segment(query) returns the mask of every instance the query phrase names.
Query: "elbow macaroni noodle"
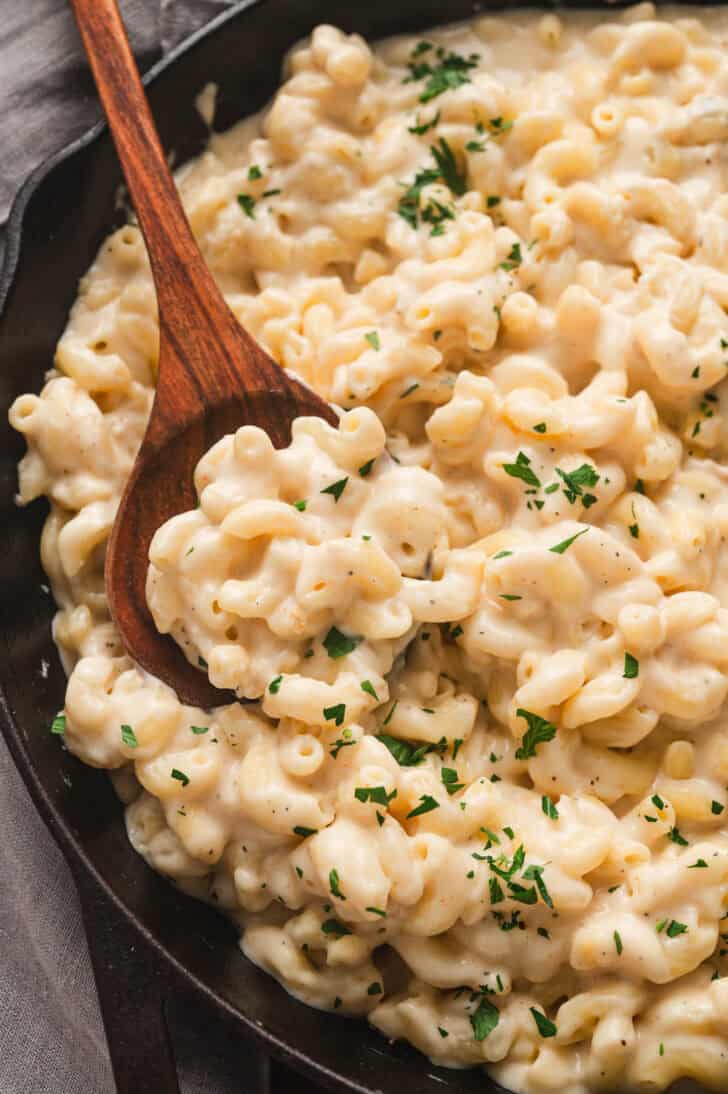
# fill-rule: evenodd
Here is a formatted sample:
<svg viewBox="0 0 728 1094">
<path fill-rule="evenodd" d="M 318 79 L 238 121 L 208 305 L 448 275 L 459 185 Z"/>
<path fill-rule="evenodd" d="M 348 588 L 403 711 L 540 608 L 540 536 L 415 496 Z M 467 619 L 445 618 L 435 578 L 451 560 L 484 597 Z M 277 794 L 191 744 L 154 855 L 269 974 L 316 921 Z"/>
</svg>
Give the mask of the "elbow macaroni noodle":
<svg viewBox="0 0 728 1094">
<path fill-rule="evenodd" d="M 728 1083 L 728 550 L 728 429 L 722 409 L 728 360 L 728 198 L 724 195 L 728 130 L 728 16 L 720 10 L 675 9 L 662 17 L 649 2 L 605 20 L 595 14 L 489 16 L 376 46 L 324 25 L 290 54 L 285 82 L 267 111 L 218 136 L 178 180 L 200 246 L 234 313 L 281 363 L 342 409 L 338 429 L 313 418 L 295 422 L 290 447 L 276 451 L 261 430 L 244 426 L 212 447 L 196 468 L 199 506 L 160 527 L 151 546 L 147 598 L 156 623 L 218 685 L 247 700 L 207 712 L 185 706 L 123 652 L 103 592 L 103 549 L 149 413 L 159 348 L 155 299 L 143 242 L 133 223 L 109 237 L 84 280 L 43 393 L 17 398 L 9 415 L 29 444 L 20 468 L 20 502 L 50 498 L 41 554 L 59 606 L 53 632 L 69 672 L 64 738 L 83 761 L 114 770 L 132 843 L 153 867 L 238 920 L 246 954 L 309 1004 L 358 1014 L 447 1067 L 484 1064 L 505 1087 L 534 1094 L 665 1088 L 684 1075 L 722 1091 Z"/>
</svg>

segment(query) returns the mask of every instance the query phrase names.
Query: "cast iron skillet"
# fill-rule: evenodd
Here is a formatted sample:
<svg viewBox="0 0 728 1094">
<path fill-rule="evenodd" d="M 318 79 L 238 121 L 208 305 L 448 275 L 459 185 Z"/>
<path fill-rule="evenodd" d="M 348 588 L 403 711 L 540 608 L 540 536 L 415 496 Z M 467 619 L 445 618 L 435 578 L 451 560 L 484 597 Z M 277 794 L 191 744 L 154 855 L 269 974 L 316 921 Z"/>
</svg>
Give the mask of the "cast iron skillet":
<svg viewBox="0 0 728 1094">
<path fill-rule="evenodd" d="M 121 178 L 108 132 L 101 124 L 36 170 L 19 194 L 10 217 L 6 260 L 0 284 L 0 726 L 37 806 L 68 859 L 80 894 L 119 1094 L 177 1094 L 178 1086 L 164 1020 L 164 1002 L 190 988 L 206 997 L 221 1019 L 329 1089 L 367 1094 L 442 1094 L 495 1094 L 500 1088 L 481 1073 L 438 1069 L 408 1046 L 391 1046 L 365 1023 L 318 1012 L 299 1003 L 242 956 L 233 927 L 213 910 L 187 897 L 149 869 L 127 842 L 120 806 L 105 775 L 86 767 L 62 749 L 47 728 L 62 702 L 65 680 L 49 630 L 54 608 L 39 561 L 39 534 L 48 507 L 40 501 L 23 511 L 15 507 L 16 465 L 25 445 L 7 424 L 6 409 L 17 394 L 40 389 L 81 278 L 104 237 L 125 218 L 116 201 Z M 289 46 L 323 21 L 376 38 L 470 16 L 487 5 L 467 0 L 257 0 L 246 0 L 188 41 L 149 73 L 149 96 L 163 143 L 182 162 L 201 151 L 208 135 L 194 108 L 194 97 L 210 79 L 220 86 L 214 127 L 221 130 L 264 105 L 278 85 L 282 59 Z M 247 1089 L 268 1090 L 267 1076 L 244 1076 Z M 305 1082 L 291 1075 L 280 1087 L 294 1094 Z"/>
</svg>

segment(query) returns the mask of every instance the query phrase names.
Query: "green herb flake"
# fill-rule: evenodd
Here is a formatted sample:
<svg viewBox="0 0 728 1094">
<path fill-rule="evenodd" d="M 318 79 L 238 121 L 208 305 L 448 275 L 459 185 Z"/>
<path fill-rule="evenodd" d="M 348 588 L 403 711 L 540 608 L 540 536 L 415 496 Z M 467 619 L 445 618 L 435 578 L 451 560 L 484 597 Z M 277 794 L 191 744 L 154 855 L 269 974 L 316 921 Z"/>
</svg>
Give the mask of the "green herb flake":
<svg viewBox="0 0 728 1094">
<path fill-rule="evenodd" d="M 330 918 L 321 924 L 321 929 L 324 934 L 336 936 L 338 938 L 343 937 L 352 933 L 348 927 L 334 918 Z"/>
<path fill-rule="evenodd" d="M 381 347 L 380 337 L 377 331 L 370 331 L 363 336 L 367 342 L 375 351 L 379 351 Z"/>
<path fill-rule="evenodd" d="M 368 986 L 367 991 L 367 995 L 370 996 L 381 994 L 383 990 L 381 984 L 377 982 L 373 982 Z"/>
<path fill-rule="evenodd" d="M 171 772 L 171 778 L 175 779 L 181 783 L 183 788 L 189 784 L 190 780 L 187 774 L 175 768 L 173 768 Z"/>
<path fill-rule="evenodd" d="M 544 421 L 536 424 L 532 427 L 533 431 L 541 434 L 545 434 L 547 429 L 547 425 Z"/>
<path fill-rule="evenodd" d="M 659 810 L 664 810 L 665 806 L 664 800 L 658 795 L 656 794 L 651 797 L 651 801 L 655 806 Z"/>
<path fill-rule="evenodd" d="M 505 260 L 500 263 L 499 267 L 505 271 L 510 272 L 518 268 L 522 262 L 521 243 L 516 241 L 512 246 Z"/>
<path fill-rule="evenodd" d="M 683 837 L 677 826 L 673 826 L 667 834 L 669 839 L 676 844 L 683 846 L 688 846 L 688 840 Z"/>
<path fill-rule="evenodd" d="M 566 551 L 576 540 L 589 531 L 589 527 L 586 527 L 572 536 L 549 548 L 549 551 L 558 554 L 564 554 Z"/>
<path fill-rule="evenodd" d="M 487 998 L 482 997 L 475 1011 L 469 1017 L 475 1041 L 481 1042 L 486 1039 L 498 1025 L 500 1016 L 498 1008 Z"/>
<path fill-rule="evenodd" d="M 623 678 L 632 679 L 637 678 L 639 674 L 639 662 L 633 655 L 626 651 L 624 658 L 624 665 Z"/>
<path fill-rule="evenodd" d="M 372 684 L 369 680 L 365 680 L 360 683 L 361 690 L 368 694 L 372 697 L 378 702 L 378 696 L 376 690 Z"/>
<path fill-rule="evenodd" d="M 559 820 L 559 814 L 556 806 L 552 800 L 548 795 L 543 795 L 541 800 L 542 812 L 548 817 L 553 820 Z"/>
<path fill-rule="evenodd" d="M 459 173 L 455 156 L 449 144 L 444 138 L 440 138 L 437 145 L 430 146 L 430 151 L 438 167 L 440 176 L 454 195 L 462 196 L 467 191 L 466 176 Z"/>
<path fill-rule="evenodd" d="M 420 795 L 420 803 L 417 807 L 407 814 L 405 819 L 412 819 L 426 814 L 438 808 L 439 804 L 434 798 L 429 795 Z"/>
<path fill-rule="evenodd" d="M 665 1051 L 664 1044 L 665 1043 L 660 1042 L 658 1052 L 660 1057 L 664 1056 Z"/>
<path fill-rule="evenodd" d="M 239 204 L 249 219 L 255 219 L 255 212 L 254 212 L 256 201 L 251 195 L 241 193 L 236 196 Z"/>
<path fill-rule="evenodd" d="M 724 810 L 725 806 L 721 803 L 715 800 L 711 800 L 711 813 L 714 815 L 720 815 Z"/>
<path fill-rule="evenodd" d="M 493 561 L 501 559 L 505 557 L 509 557 L 513 555 L 513 551 L 503 550 L 493 556 Z"/>
<path fill-rule="evenodd" d="M 262 171 L 258 165 L 250 165 L 248 172 L 248 179 L 251 181 L 259 180 L 262 176 Z"/>
<path fill-rule="evenodd" d="M 405 399 L 416 390 L 421 386 L 418 382 L 413 382 L 404 390 L 400 396 L 400 399 Z"/>
<path fill-rule="evenodd" d="M 352 652 L 362 641 L 361 637 L 347 635 L 342 632 L 336 627 L 332 626 L 324 638 L 322 643 L 328 654 L 329 658 L 336 660 L 341 658 Z"/>
<path fill-rule="evenodd" d="M 270 694 L 276 694 L 279 692 L 283 677 L 282 675 L 278 675 L 269 683 L 268 690 Z"/>
<path fill-rule="evenodd" d="M 331 894 L 343 901 L 347 899 L 346 898 L 341 891 L 340 886 L 340 880 L 339 875 L 336 869 L 332 869 L 329 873 L 329 882 Z"/>
<path fill-rule="evenodd" d="M 499 594 L 499 598 L 511 602 L 519 601 L 523 598 L 521 595 L 511 594 Z"/>
<path fill-rule="evenodd" d="M 465 784 L 458 781 L 459 776 L 456 770 L 444 766 L 441 770 L 441 780 L 447 791 L 448 795 L 452 795 L 463 788 Z"/>
<path fill-rule="evenodd" d="M 623 945 L 621 937 L 618 931 L 615 930 L 613 933 L 613 937 L 617 954 L 619 956 L 621 956 L 623 949 Z"/>
<path fill-rule="evenodd" d="M 440 111 L 437 112 L 432 119 L 426 122 L 420 122 L 418 114 L 415 120 L 415 125 L 411 127 L 408 127 L 408 132 L 417 135 L 423 135 L 438 125 L 440 118 Z"/>
<path fill-rule="evenodd" d="M 371 471 L 375 461 L 374 457 L 364 464 L 358 469 L 358 474 L 362 477 L 367 477 Z"/>
<path fill-rule="evenodd" d="M 198 667 L 207 672 L 208 668 L 208 664 L 206 660 L 202 656 L 198 656 L 198 661 L 197 659 Z"/>
<path fill-rule="evenodd" d="M 449 1032 L 442 1027 L 437 1027 L 439 1033 L 442 1038 L 446 1038 L 449 1036 Z"/>
<path fill-rule="evenodd" d="M 397 789 L 388 794 L 385 787 L 381 786 L 373 787 L 357 787 L 354 792 L 354 797 L 362 803 L 372 802 L 387 807 L 392 800 L 397 797 Z"/>
<path fill-rule="evenodd" d="M 54 735 L 62 736 L 65 734 L 66 724 L 66 718 L 65 714 L 59 714 L 54 717 L 51 723 L 50 729 L 50 733 Z"/>
<path fill-rule="evenodd" d="M 127 724 L 121 724 L 121 738 L 124 745 L 130 748 L 135 748 L 139 747 L 139 742 L 132 727 Z"/>
<path fill-rule="evenodd" d="M 526 720 L 528 727 L 522 739 L 521 746 L 515 751 L 515 759 L 524 760 L 535 756 L 538 744 L 550 741 L 556 736 L 556 727 L 550 722 L 538 715 L 519 707 L 516 712 L 517 716 Z"/>
<path fill-rule="evenodd" d="M 687 867 L 689 869 L 704 868 L 708 868 L 708 865 L 704 859 L 699 858 L 696 862 Z"/>
<path fill-rule="evenodd" d="M 477 66 L 479 56 L 473 53 L 467 58 L 453 52 L 447 53 L 440 47 L 437 51 L 438 64 L 433 66 L 427 62 L 421 63 L 409 63 L 410 73 L 408 80 L 428 79 L 418 101 L 424 104 L 429 102 L 447 91 L 457 88 L 470 81 L 469 70 Z"/>
<path fill-rule="evenodd" d="M 374 906 L 369 906 L 364 909 L 369 913 L 374 914 L 380 917 L 386 917 L 387 915 L 386 911 Z"/>
<path fill-rule="evenodd" d="M 497 904 L 503 901 L 505 898 L 503 890 L 497 878 L 491 877 L 488 882 L 489 888 L 489 894 L 491 906 Z"/>
<path fill-rule="evenodd" d="M 334 721 L 335 725 L 338 726 L 342 725 L 344 721 L 346 710 L 345 704 L 341 703 L 323 709 L 323 717 L 328 721 Z"/>
<path fill-rule="evenodd" d="M 529 1007 L 530 1011 L 533 1017 L 539 1033 L 544 1038 L 549 1038 L 557 1035 L 557 1027 L 545 1014 L 533 1007 Z"/>
<path fill-rule="evenodd" d="M 667 928 L 666 933 L 668 937 L 673 938 L 677 937 L 682 934 L 687 933 L 688 929 L 687 925 L 673 919 L 670 922 Z"/>
<path fill-rule="evenodd" d="M 307 838 L 311 836 L 316 834 L 318 830 L 309 827 L 298 825 L 292 828 L 293 833 L 303 838 Z"/>
<path fill-rule="evenodd" d="M 319 492 L 322 494 L 329 494 L 333 496 L 335 503 L 337 503 L 345 489 L 348 482 L 348 476 L 331 484 L 330 484 Z"/>
<path fill-rule="evenodd" d="M 307 507 L 307 499 L 302 499 L 292 503 L 294 508 L 301 512 L 305 511 Z"/>
<path fill-rule="evenodd" d="M 550 940 L 550 935 L 547 929 L 543 927 L 537 927 L 537 934 L 541 937 L 546 938 L 544 939 Z"/>
<path fill-rule="evenodd" d="M 542 485 L 530 466 L 530 459 L 520 450 L 515 463 L 503 464 L 503 469 L 509 476 L 520 479 L 525 482 L 530 486 L 537 488 Z"/>
</svg>

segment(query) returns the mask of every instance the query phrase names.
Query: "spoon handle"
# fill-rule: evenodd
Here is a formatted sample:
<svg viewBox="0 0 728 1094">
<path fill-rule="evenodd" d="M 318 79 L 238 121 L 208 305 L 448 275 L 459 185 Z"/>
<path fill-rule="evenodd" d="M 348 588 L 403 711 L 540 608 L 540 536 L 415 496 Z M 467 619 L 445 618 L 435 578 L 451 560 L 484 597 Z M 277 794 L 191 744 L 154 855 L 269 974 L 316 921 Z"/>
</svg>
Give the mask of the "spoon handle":
<svg viewBox="0 0 728 1094">
<path fill-rule="evenodd" d="M 115 0 L 69 0 L 92 71 L 148 251 L 157 293 L 160 315 L 173 322 L 180 307 L 188 309 L 191 298 L 199 295 L 200 278 L 205 278 L 204 292 L 212 291 L 214 300 L 218 294 L 210 274 L 200 256 L 164 155 L 135 62 Z M 186 288 L 191 267 L 199 287 L 191 291 Z M 169 276 L 186 271 L 187 277 Z"/>
</svg>

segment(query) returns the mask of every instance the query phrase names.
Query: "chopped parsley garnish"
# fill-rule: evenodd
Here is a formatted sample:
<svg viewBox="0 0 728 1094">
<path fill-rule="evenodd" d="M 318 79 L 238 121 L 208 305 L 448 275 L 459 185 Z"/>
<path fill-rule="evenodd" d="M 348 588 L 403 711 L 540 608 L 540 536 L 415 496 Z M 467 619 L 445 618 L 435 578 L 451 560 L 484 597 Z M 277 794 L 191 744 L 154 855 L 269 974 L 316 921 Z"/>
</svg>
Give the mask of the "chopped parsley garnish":
<svg viewBox="0 0 728 1094">
<path fill-rule="evenodd" d="M 127 724 L 121 724 L 121 738 L 124 745 L 131 748 L 136 748 L 140 745 L 132 727 Z"/>
<path fill-rule="evenodd" d="M 381 347 L 380 337 L 377 331 L 370 331 L 364 335 L 365 339 L 375 351 L 379 351 Z"/>
<path fill-rule="evenodd" d="M 452 754 L 453 762 L 457 757 L 457 755 L 460 749 L 464 742 L 464 740 L 459 738 L 453 740 L 452 750 Z"/>
<path fill-rule="evenodd" d="M 617 954 L 621 956 L 623 949 L 623 945 L 621 937 L 618 931 L 615 930 L 613 933 L 613 937 Z"/>
<path fill-rule="evenodd" d="M 208 667 L 208 663 L 202 656 L 198 656 L 198 666 L 203 670 L 207 671 Z"/>
<path fill-rule="evenodd" d="M 416 59 L 433 47 L 428 45 L 428 49 L 416 51 L 419 47 L 415 47 L 408 65 L 411 74 L 405 82 L 417 81 L 428 78 L 424 88 L 418 99 L 422 103 L 427 103 L 449 90 L 457 88 L 470 81 L 469 70 L 477 66 L 479 55 L 473 53 L 467 58 L 453 52 L 446 52 L 443 47 L 439 47 L 436 52 L 437 64 L 433 65 L 426 61 Z"/>
<path fill-rule="evenodd" d="M 345 704 L 341 703 L 323 709 L 323 716 L 328 721 L 334 721 L 335 725 L 338 726 L 342 725 L 345 717 L 346 709 Z"/>
<path fill-rule="evenodd" d="M 367 995 L 371 996 L 376 995 L 382 993 L 382 988 L 381 984 L 377 982 L 373 982 L 368 986 L 367 991 Z"/>
<path fill-rule="evenodd" d="M 342 737 L 337 739 L 334 743 L 330 751 L 330 755 L 335 759 L 337 758 L 339 752 L 342 748 L 355 745 L 357 741 L 353 739 L 351 730 L 347 728 L 343 732 Z"/>
<path fill-rule="evenodd" d="M 309 827 L 298 825 L 292 828 L 293 833 L 304 838 L 309 837 L 317 833 L 318 830 Z"/>
<path fill-rule="evenodd" d="M 407 814 L 405 819 L 411 819 L 425 814 L 439 808 L 439 803 L 432 797 L 428 795 L 420 795 L 420 803 L 417 807 Z"/>
<path fill-rule="evenodd" d="M 530 1011 L 533 1017 L 541 1037 L 545 1038 L 554 1037 L 557 1033 L 557 1026 L 541 1012 L 534 1007 L 529 1007 Z"/>
<path fill-rule="evenodd" d="M 367 477 L 371 471 L 375 461 L 374 457 L 364 464 L 358 469 L 358 474 L 362 477 Z"/>
<path fill-rule="evenodd" d="M 537 927 L 537 934 L 542 937 L 547 938 L 545 939 L 550 940 L 550 935 L 547 929 L 543 927 Z"/>
<path fill-rule="evenodd" d="M 639 674 L 639 662 L 633 655 L 626 651 L 624 659 L 624 667 L 623 678 L 632 679 L 637 678 Z"/>
<path fill-rule="evenodd" d="M 319 492 L 322 494 L 329 494 L 333 496 L 335 503 L 337 503 L 345 489 L 348 482 L 348 476 L 331 484 L 330 484 Z"/>
<path fill-rule="evenodd" d="M 490 877 L 489 880 L 489 894 L 491 905 L 494 905 L 503 901 L 505 898 L 502 888 L 497 878 Z"/>
<path fill-rule="evenodd" d="M 467 188 L 466 177 L 459 173 L 455 156 L 449 144 L 444 138 L 440 138 L 437 145 L 431 146 L 430 150 L 439 170 L 440 177 L 454 194 L 461 196 L 465 193 Z"/>
<path fill-rule="evenodd" d="M 687 867 L 688 869 L 703 868 L 708 868 L 708 865 L 703 858 L 699 858 L 696 862 Z"/>
<path fill-rule="evenodd" d="M 400 396 L 401 399 L 407 398 L 409 395 L 419 388 L 419 382 L 414 382 L 406 388 Z"/>
<path fill-rule="evenodd" d="M 500 204 L 502 200 L 500 196 L 495 195 L 491 195 L 487 197 L 486 204 L 487 208 L 492 208 Z"/>
<path fill-rule="evenodd" d="M 326 934 L 334 935 L 337 937 L 343 937 L 352 933 L 350 929 L 339 921 L 333 918 L 330 918 L 322 923 L 321 928 L 322 932 Z"/>
<path fill-rule="evenodd" d="M 482 997 L 476 1009 L 469 1017 L 475 1040 L 479 1042 L 485 1040 L 488 1036 L 498 1025 L 500 1016 L 498 1008 L 486 997 Z"/>
<path fill-rule="evenodd" d="M 516 241 L 512 246 L 510 251 L 506 257 L 506 259 L 499 264 L 500 268 L 508 272 L 512 271 L 518 268 L 522 262 L 521 243 Z"/>
<path fill-rule="evenodd" d="M 493 560 L 498 560 L 503 558 L 512 556 L 513 552 L 506 550 L 502 550 L 493 556 Z"/>
<path fill-rule="evenodd" d="M 282 675 L 278 675 L 270 682 L 268 687 L 269 693 L 273 694 L 277 694 L 279 692 L 281 684 L 283 677 Z"/>
<path fill-rule="evenodd" d="M 332 626 L 322 641 L 330 659 L 339 659 L 351 653 L 362 641 L 361 637 L 347 635 L 340 631 L 334 626 Z"/>
<path fill-rule="evenodd" d="M 516 601 L 520 601 L 522 598 L 522 596 L 514 594 L 499 594 L 499 598 L 511 602 Z"/>
<path fill-rule="evenodd" d="M 547 426 L 545 422 L 541 422 L 536 424 L 532 427 L 533 431 L 538 433 L 543 434 L 547 431 Z"/>
<path fill-rule="evenodd" d="M 302 499 L 292 503 L 294 508 L 301 512 L 305 511 L 307 507 L 307 499 Z"/>
<path fill-rule="evenodd" d="M 423 135 L 437 125 L 440 119 L 440 112 L 439 109 L 432 119 L 426 122 L 419 122 L 419 114 L 417 115 L 414 126 L 408 127 L 408 131 L 416 135 Z"/>
<path fill-rule="evenodd" d="M 66 718 L 65 714 L 55 715 L 52 721 L 50 728 L 50 734 L 62 736 L 65 734 L 66 724 Z"/>
<path fill-rule="evenodd" d="M 369 906 L 365 908 L 366 911 L 381 917 L 386 917 L 387 913 L 383 910 L 377 907 L 373 906 Z"/>
<path fill-rule="evenodd" d="M 724 810 L 724 805 L 719 802 L 715 800 L 711 800 L 711 813 L 715 815 L 720 815 Z"/>
<path fill-rule="evenodd" d="M 556 806 L 552 800 L 548 795 L 543 795 L 541 800 L 542 808 L 542 812 L 548 817 L 553 820 L 559 820 L 559 814 Z"/>
<path fill-rule="evenodd" d="M 548 907 L 553 908 L 553 902 L 542 876 L 544 868 L 543 866 L 531 865 L 523 872 L 523 878 L 527 880 L 534 880 L 539 894 L 542 900 Z M 512 889 L 511 882 L 508 887 Z"/>
<path fill-rule="evenodd" d="M 395 700 L 386 717 L 383 723 L 383 727 L 384 726 L 388 725 L 391 720 L 398 705 L 399 700 Z"/>
<path fill-rule="evenodd" d="M 387 807 L 392 800 L 397 797 L 397 789 L 388 794 L 385 787 L 381 786 L 375 787 L 359 787 L 355 789 L 354 794 L 355 798 L 364 803 L 371 802 Z"/>
<path fill-rule="evenodd" d="M 190 780 L 187 774 L 175 768 L 173 768 L 171 772 L 171 778 L 175 779 L 181 783 L 183 788 L 189 784 Z"/>
<path fill-rule="evenodd" d="M 522 739 L 521 746 L 515 751 L 515 758 L 522 760 L 530 758 L 536 755 L 537 745 L 552 740 L 556 734 L 556 727 L 550 722 L 538 715 L 519 707 L 516 713 L 518 717 L 525 718 L 528 728 Z"/>
<path fill-rule="evenodd" d="M 658 795 L 656 794 L 651 797 L 651 801 L 655 806 L 659 810 L 664 810 L 665 806 L 664 800 Z"/>
<path fill-rule="evenodd" d="M 341 891 L 340 886 L 340 879 L 336 869 L 332 869 L 329 874 L 329 880 L 330 890 L 333 896 L 338 898 L 343 901 L 347 899 L 346 898 Z"/>
<path fill-rule="evenodd" d="M 456 770 L 444 766 L 441 770 L 441 780 L 447 791 L 448 795 L 452 795 L 463 788 L 465 784 L 457 781 L 459 777 Z"/>
<path fill-rule="evenodd" d="M 256 204 L 256 199 L 250 195 L 241 193 L 236 196 L 239 204 L 247 216 L 251 219 L 255 219 L 254 209 Z"/>
<path fill-rule="evenodd" d="M 442 1027 L 437 1027 L 439 1033 L 442 1038 L 446 1038 L 449 1036 L 449 1032 Z"/>
<path fill-rule="evenodd" d="M 581 536 L 585 534 L 589 531 L 589 527 L 586 527 L 572 536 L 549 548 L 549 551 L 555 553 L 562 554 Z"/>
<path fill-rule="evenodd" d="M 400 766 L 417 766 L 432 747 L 427 744 L 416 747 L 406 741 L 391 736 L 387 734 L 379 734 L 376 739 L 382 742 L 388 749 Z"/>
<path fill-rule="evenodd" d="M 674 938 L 684 933 L 687 933 L 688 929 L 687 925 L 673 919 L 667 927 L 666 933 L 669 938 Z"/>
<path fill-rule="evenodd" d="M 258 165 L 250 165 L 248 172 L 248 179 L 251 181 L 259 180 L 262 176 L 262 171 Z"/>
<path fill-rule="evenodd" d="M 520 450 L 515 463 L 507 464 L 503 464 L 503 469 L 509 476 L 520 479 L 525 482 L 530 486 L 537 488 L 541 485 L 540 481 L 530 467 L 530 458 Z"/>
<path fill-rule="evenodd" d="M 673 826 L 667 834 L 669 839 L 673 842 L 681 846 L 688 846 L 688 840 L 683 837 L 677 826 Z"/>
<path fill-rule="evenodd" d="M 209 727 L 206 726 L 204 727 L 192 725 L 190 727 L 191 732 L 195 735 L 202 735 L 209 732 Z"/>
<path fill-rule="evenodd" d="M 369 680 L 365 680 L 360 683 L 361 690 L 373 697 L 377 701 L 379 701 L 377 693 L 372 684 Z"/>
<path fill-rule="evenodd" d="M 573 504 L 580 497 L 586 509 L 597 500 L 594 496 L 583 492 L 583 486 L 591 487 L 595 486 L 600 477 L 593 466 L 586 463 L 571 472 L 565 472 L 558 467 L 554 470 L 565 483 L 564 493 L 568 501 Z M 587 498 L 592 499 L 587 502 Z"/>
<path fill-rule="evenodd" d="M 281 193 L 281 189 L 270 189 L 265 191 L 264 191 L 262 196 L 265 198 L 277 195 Z"/>
</svg>

